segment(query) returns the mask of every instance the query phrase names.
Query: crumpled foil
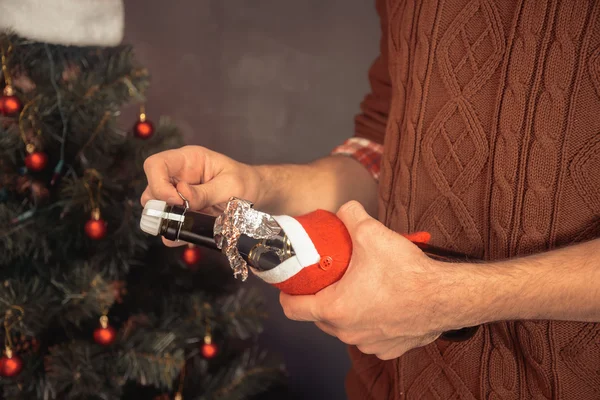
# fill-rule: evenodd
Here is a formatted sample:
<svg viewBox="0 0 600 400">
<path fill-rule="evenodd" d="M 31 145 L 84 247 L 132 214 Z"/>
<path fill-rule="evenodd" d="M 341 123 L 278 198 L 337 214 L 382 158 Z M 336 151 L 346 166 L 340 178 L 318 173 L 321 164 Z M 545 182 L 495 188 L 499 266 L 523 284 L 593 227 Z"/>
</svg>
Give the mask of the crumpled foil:
<svg viewBox="0 0 600 400">
<path fill-rule="evenodd" d="M 215 220 L 214 231 L 216 245 L 226 256 L 234 273 L 235 278 L 241 277 L 242 282 L 246 280 L 248 276 L 248 268 L 247 264 L 240 254 L 237 248 L 237 244 L 240 236 L 243 235 L 258 239 L 270 239 L 275 237 L 281 232 L 281 228 L 271 215 L 253 209 L 253 204 L 248 201 L 236 198 L 231 198 L 227 204 L 224 212 Z"/>
</svg>

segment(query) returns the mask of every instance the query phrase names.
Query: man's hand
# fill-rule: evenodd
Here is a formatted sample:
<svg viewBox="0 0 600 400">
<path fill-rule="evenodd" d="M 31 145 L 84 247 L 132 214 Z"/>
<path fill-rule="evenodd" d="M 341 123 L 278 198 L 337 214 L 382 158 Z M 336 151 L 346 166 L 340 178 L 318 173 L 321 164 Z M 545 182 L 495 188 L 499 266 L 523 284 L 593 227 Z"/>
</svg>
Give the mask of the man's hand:
<svg viewBox="0 0 600 400">
<path fill-rule="evenodd" d="M 554 320 L 592 322 L 600 322 L 600 266 L 600 238 L 531 256 L 481 264 L 439 262 L 427 257 L 416 245 L 368 216 L 358 202 L 349 202 L 339 209 L 338 215 L 348 228 L 353 242 L 353 253 L 349 267 L 342 279 L 312 296 L 292 296 L 281 294 L 280 300 L 287 318 L 302 321 L 314 321 L 320 329 L 348 344 L 356 345 L 364 354 L 374 354 L 381 359 L 396 358 L 413 348 L 432 343 L 442 332 L 496 321 L 519 320 Z"/>
<path fill-rule="evenodd" d="M 235 161 L 223 155 L 199 146 L 186 146 L 179 149 L 165 151 L 149 157 L 144 164 L 144 168 L 148 181 L 148 185 L 140 200 L 143 206 L 149 199 L 157 199 L 165 201 L 170 204 L 184 204 L 178 192 L 182 194 L 189 202 L 191 208 L 213 214 L 222 212 L 224 204 L 233 196 L 254 202 L 258 201 L 260 196 L 260 177 L 256 168 Z M 166 245 L 176 245 L 176 243 L 164 240 Z"/>
<path fill-rule="evenodd" d="M 293 320 L 314 321 L 320 329 L 348 344 L 356 345 L 364 354 L 374 354 L 381 359 L 390 359 L 398 357 L 410 349 L 431 343 L 444 331 L 465 326 L 455 322 L 462 319 L 458 313 L 457 298 L 453 298 L 460 272 L 450 264 L 435 261 L 425 255 L 416 245 L 369 216 L 359 203 L 353 201 L 342 206 L 337 214 L 346 226 L 353 241 L 353 255 L 347 271 L 341 280 L 313 296 L 291 296 L 282 293 L 280 299 L 286 316 Z"/>
<path fill-rule="evenodd" d="M 352 158 L 341 156 L 331 156 L 316 160 L 308 164 L 258 165 L 250 165 L 238 162 L 224 155 L 200 146 L 187 146 L 180 148 L 161 152 L 151 156 L 145 161 L 144 168 L 149 185 L 140 199 L 143 206 L 150 199 L 162 200 L 172 204 L 184 204 L 178 191 L 189 201 L 192 209 L 213 214 L 222 212 L 224 204 L 233 196 L 253 202 L 256 209 L 272 214 L 299 215 L 319 209 L 334 211 L 350 198 L 359 199 L 362 203 L 367 205 L 371 213 L 375 214 L 377 203 L 376 191 L 377 183 L 363 166 Z"/>
</svg>

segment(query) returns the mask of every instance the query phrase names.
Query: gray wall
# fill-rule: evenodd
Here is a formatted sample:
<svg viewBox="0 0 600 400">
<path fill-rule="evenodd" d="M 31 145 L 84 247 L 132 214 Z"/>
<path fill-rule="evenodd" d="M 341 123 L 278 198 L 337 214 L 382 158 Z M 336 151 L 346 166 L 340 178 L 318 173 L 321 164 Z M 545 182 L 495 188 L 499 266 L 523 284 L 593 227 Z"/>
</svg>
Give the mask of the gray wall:
<svg viewBox="0 0 600 400">
<path fill-rule="evenodd" d="M 180 126 L 189 144 L 200 144 L 244 162 L 255 163 L 303 162 L 322 156 L 353 132 L 353 117 L 368 86 L 366 75 L 368 67 L 377 52 L 378 24 L 373 0 L 126 0 L 126 41 L 133 44 L 141 61 L 149 68 L 154 78 L 147 107 L 149 116 L 168 115 Z M 316 329 L 312 324 L 287 321 L 280 309 L 277 292 L 254 279 L 252 283 L 265 292 L 270 315 L 263 338 L 272 351 L 282 354 L 289 370 L 294 388 L 304 399 L 345 399 L 343 385 L 348 362 L 345 346 Z"/>
</svg>

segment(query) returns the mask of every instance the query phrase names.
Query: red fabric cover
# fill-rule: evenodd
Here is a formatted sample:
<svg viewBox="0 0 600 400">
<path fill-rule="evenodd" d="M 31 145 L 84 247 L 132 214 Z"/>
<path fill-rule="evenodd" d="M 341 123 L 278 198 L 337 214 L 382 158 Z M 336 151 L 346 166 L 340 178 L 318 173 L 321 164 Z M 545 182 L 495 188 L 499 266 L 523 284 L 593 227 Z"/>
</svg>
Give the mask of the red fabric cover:
<svg viewBox="0 0 600 400">
<path fill-rule="evenodd" d="M 294 276 L 281 283 L 274 285 L 286 293 L 296 295 L 314 294 L 337 281 L 342 277 L 346 270 L 352 254 L 352 244 L 350 236 L 342 221 L 333 213 L 323 210 L 319 210 L 294 218 L 301 224 L 312 241 L 321 258 L 329 256 L 333 262 L 325 271 L 317 263 L 304 268 Z"/>
<path fill-rule="evenodd" d="M 352 253 L 352 243 L 351 238 L 343 222 L 333 213 L 323 210 L 318 210 L 295 218 L 303 227 L 312 241 L 321 258 L 331 257 L 332 261 L 331 265 L 326 269 L 321 268 L 318 263 L 306 267 L 292 277 L 283 282 L 273 285 L 285 293 L 293 295 L 307 295 L 314 294 L 326 287 L 338 281 L 344 274 L 350 261 Z M 426 232 L 416 232 L 415 234 L 403 235 L 413 242 L 427 243 L 431 236 Z"/>
</svg>

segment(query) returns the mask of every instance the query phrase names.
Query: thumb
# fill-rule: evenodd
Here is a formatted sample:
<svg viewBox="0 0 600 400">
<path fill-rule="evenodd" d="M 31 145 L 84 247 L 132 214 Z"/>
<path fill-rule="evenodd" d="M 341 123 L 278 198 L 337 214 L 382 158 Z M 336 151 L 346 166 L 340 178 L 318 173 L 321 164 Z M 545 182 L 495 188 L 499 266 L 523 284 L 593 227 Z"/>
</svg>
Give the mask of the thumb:
<svg viewBox="0 0 600 400">
<path fill-rule="evenodd" d="M 184 198 L 188 200 L 191 209 L 196 210 L 201 210 L 218 204 L 225 203 L 233 196 L 236 196 L 236 194 L 239 190 L 229 179 L 222 177 L 198 185 L 193 185 L 183 182 L 179 182 L 177 185 L 177 189 Z M 180 199 L 178 203 L 182 203 Z"/>
<path fill-rule="evenodd" d="M 353 200 L 353 201 L 348 202 L 341 206 L 337 213 L 338 218 L 342 221 L 348 230 L 351 235 L 355 232 L 357 226 L 361 223 L 365 221 L 373 219 L 366 211 L 362 205 L 358 202 Z"/>
</svg>

